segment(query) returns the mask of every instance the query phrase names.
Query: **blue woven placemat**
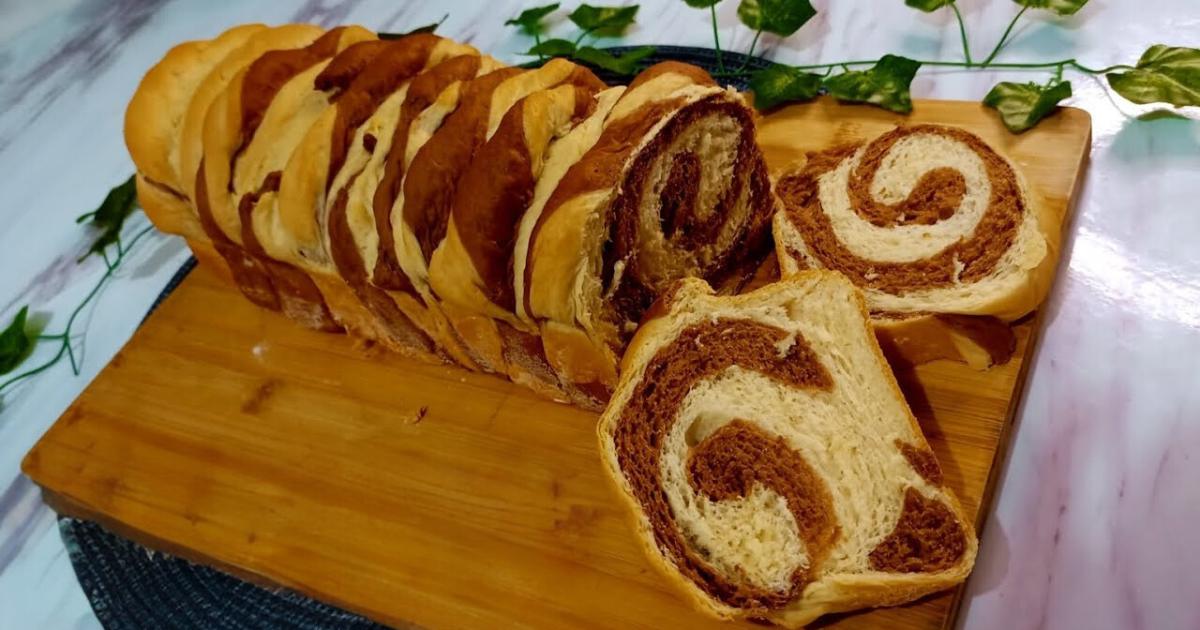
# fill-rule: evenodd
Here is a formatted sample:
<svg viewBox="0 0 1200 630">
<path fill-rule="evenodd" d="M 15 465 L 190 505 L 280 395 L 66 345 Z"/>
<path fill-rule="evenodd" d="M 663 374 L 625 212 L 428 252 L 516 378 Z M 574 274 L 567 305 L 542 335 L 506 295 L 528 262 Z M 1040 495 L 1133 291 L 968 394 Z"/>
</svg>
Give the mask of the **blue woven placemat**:
<svg viewBox="0 0 1200 630">
<path fill-rule="evenodd" d="M 101 624 L 111 630 L 141 629 L 222 630 L 292 629 L 303 630 L 360 630 L 384 628 L 375 622 L 285 589 L 265 589 L 211 568 L 201 566 L 167 554 L 155 552 L 119 536 L 92 522 L 62 517 L 59 521 L 60 532 L 81 586 Z M 708 49 L 660 45 L 646 60 L 647 64 L 668 60 L 684 61 L 717 73 L 716 52 Z M 147 313 L 147 318 L 197 265 L 192 257 L 177 271 Z M 744 62 L 749 69 L 761 69 L 771 62 L 735 53 L 724 53 L 725 68 L 739 68 Z M 626 83 L 630 79 L 593 67 L 599 77 L 610 84 Z M 719 83 L 741 89 L 747 88 L 744 78 L 719 76 Z M 618 55 L 634 47 L 615 47 L 608 50 Z"/>
<path fill-rule="evenodd" d="M 268 590 L 240 580 L 225 573 L 165 554 L 151 551 L 106 530 L 96 523 L 63 517 L 59 522 L 60 532 L 80 584 L 101 624 L 111 630 L 199 628 L 229 630 L 272 629 L 323 630 L 329 628 L 352 630 L 375 630 L 385 628 L 363 617 L 346 612 L 288 590 Z"/>
</svg>

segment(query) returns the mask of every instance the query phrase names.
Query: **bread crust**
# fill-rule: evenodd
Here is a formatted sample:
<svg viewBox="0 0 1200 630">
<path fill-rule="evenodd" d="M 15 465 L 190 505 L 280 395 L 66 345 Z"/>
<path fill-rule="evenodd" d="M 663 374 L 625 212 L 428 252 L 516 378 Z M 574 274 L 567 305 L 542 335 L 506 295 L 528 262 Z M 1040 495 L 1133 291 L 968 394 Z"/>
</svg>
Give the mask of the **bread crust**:
<svg viewBox="0 0 1200 630">
<path fill-rule="evenodd" d="M 162 232 L 180 235 L 189 240 L 199 241 L 207 238 L 189 201 L 174 192 L 149 180 L 139 172 L 135 180 L 139 204 L 153 225 Z"/>
<path fill-rule="evenodd" d="M 319 37 L 323 31 L 317 26 L 299 24 L 291 24 L 256 31 L 240 46 L 229 53 L 209 72 L 192 93 L 179 132 L 179 139 L 171 155 L 171 164 L 176 165 L 176 178 L 187 198 L 195 200 L 195 176 L 203 156 L 204 125 L 209 108 L 213 102 L 240 71 L 269 50 L 299 48 L 307 45 Z"/>
<path fill-rule="evenodd" d="M 142 78 L 125 112 L 124 135 L 126 145 L 138 171 L 147 179 L 177 192 L 181 192 L 182 186 L 170 161 L 171 152 L 178 139 L 181 125 L 193 92 L 214 66 L 232 51 L 240 47 L 250 37 L 266 28 L 263 24 L 247 24 L 232 27 L 211 40 L 185 42 L 174 47 L 154 66 Z"/>
</svg>

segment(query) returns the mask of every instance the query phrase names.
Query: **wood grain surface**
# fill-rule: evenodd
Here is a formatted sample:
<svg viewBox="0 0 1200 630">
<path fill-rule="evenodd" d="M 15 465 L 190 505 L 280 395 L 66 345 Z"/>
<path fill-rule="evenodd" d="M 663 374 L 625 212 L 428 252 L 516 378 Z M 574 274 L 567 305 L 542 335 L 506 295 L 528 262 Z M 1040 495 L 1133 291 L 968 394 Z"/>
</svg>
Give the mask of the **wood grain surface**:
<svg viewBox="0 0 1200 630">
<path fill-rule="evenodd" d="M 345 336 L 308 332 L 253 306 L 202 266 L 190 275 L 25 458 L 24 467 L 56 510 L 91 519 L 148 545 L 263 583 L 288 587 L 393 625 L 436 628 L 553 627 L 737 627 L 701 616 L 655 572 L 642 552 L 598 460 L 594 415 L 536 397 L 507 381 L 446 366 L 427 366 L 362 348 Z M 1034 316 L 1018 326 L 1019 351 L 1009 363 L 982 373 L 945 361 L 899 372 L 898 378 L 944 468 L 947 481 L 982 526 L 988 501 L 1039 325 Z M 1027 134 L 1013 137 L 978 103 L 922 101 L 908 121 L 957 124 L 982 136 L 1018 164 L 1033 187 L 1066 219 L 1090 146 L 1090 120 L 1081 110 L 1064 109 Z M 800 159 L 805 151 L 867 138 L 906 119 L 875 109 L 822 101 L 776 111 L 762 122 L 759 136 L 774 170 Z M 817 625 L 841 628 L 939 628 L 951 622 L 956 592 L 946 592 L 903 607 L 839 616 Z"/>
</svg>

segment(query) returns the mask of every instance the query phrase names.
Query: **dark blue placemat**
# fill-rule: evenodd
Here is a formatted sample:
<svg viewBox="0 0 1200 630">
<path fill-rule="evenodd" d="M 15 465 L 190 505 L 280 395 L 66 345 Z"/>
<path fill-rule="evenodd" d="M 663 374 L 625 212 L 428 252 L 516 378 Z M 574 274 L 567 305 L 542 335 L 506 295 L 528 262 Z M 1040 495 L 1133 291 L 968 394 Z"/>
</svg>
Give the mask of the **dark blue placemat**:
<svg viewBox="0 0 1200 630">
<path fill-rule="evenodd" d="M 249 630 L 282 628 L 310 630 L 341 629 L 351 630 L 383 628 L 371 621 L 288 590 L 260 588 L 225 573 L 165 554 L 152 551 L 104 529 L 95 523 L 62 517 L 58 525 L 79 582 L 101 624 L 111 630 L 142 629 L 210 629 Z M 660 45 L 645 61 L 645 65 L 670 60 L 689 62 L 717 74 L 716 52 L 710 49 Z M 192 257 L 174 275 L 146 314 L 147 318 L 197 265 Z M 756 70 L 768 66 L 770 62 L 736 53 L 723 53 L 726 70 L 743 66 Z M 609 84 L 626 83 L 631 79 L 592 67 L 598 76 Z M 745 90 L 745 77 L 719 75 L 719 83 Z M 619 54 L 635 47 L 614 47 L 607 50 Z"/>
<path fill-rule="evenodd" d="M 255 586 L 219 571 L 147 549 L 112 533 L 92 522 L 62 517 L 59 521 L 60 532 L 81 586 L 100 622 L 110 630 L 203 628 L 229 630 L 273 629 L 322 630 L 329 628 L 352 630 L 380 630 L 384 627 L 360 616 L 343 611 L 287 590 L 270 590 Z"/>
</svg>

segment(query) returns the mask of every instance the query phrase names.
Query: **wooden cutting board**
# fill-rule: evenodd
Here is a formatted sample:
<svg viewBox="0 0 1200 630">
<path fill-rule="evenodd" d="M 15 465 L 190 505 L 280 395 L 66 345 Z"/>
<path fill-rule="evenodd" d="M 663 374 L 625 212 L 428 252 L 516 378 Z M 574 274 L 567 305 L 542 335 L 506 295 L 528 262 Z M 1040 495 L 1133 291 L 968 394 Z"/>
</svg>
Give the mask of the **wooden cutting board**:
<svg viewBox="0 0 1200 630">
<path fill-rule="evenodd" d="M 649 566 L 598 460 L 593 414 L 541 399 L 501 379 L 361 350 L 348 337 L 309 332 L 254 307 L 203 267 L 191 274 L 29 453 L 23 468 L 43 489 L 47 502 L 65 514 L 91 519 L 139 542 L 264 583 L 288 587 L 393 625 L 452 627 L 731 627 L 697 613 Z M 1010 363 L 983 373 L 945 361 L 902 372 L 898 377 L 944 469 L 947 481 L 981 525 L 1038 331 L 1037 317 L 1018 325 L 1018 351 Z M 1011 136 L 977 103 L 919 101 L 909 121 L 952 123 L 975 132 L 1019 162 L 1029 180 L 1065 219 L 1091 144 L 1088 114 L 1065 108 L 1028 134 Z M 776 169 L 808 151 L 871 136 L 905 119 L 879 110 L 820 101 L 779 111 L 762 122 L 761 141 Z M 947 592 L 901 608 L 842 616 L 832 621 L 838 628 L 937 628 L 951 622 L 957 593 Z"/>
</svg>

